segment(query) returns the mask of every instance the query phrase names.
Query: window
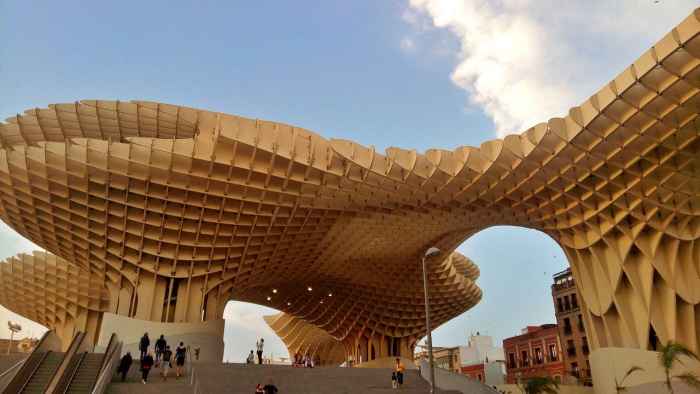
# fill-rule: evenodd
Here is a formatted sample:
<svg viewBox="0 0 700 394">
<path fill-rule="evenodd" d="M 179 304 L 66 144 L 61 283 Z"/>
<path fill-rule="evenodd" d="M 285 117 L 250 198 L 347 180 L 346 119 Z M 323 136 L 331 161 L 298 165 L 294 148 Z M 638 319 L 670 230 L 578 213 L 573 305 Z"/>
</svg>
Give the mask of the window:
<svg viewBox="0 0 700 394">
<path fill-rule="evenodd" d="M 567 311 L 571 309 L 569 298 L 568 294 L 567 296 L 564 296 L 565 311 L 566 309 Z"/>
<path fill-rule="evenodd" d="M 578 367 L 578 365 L 576 362 L 572 362 L 574 363 L 571 363 L 571 374 L 576 377 L 578 378 L 580 375 Z"/>
<path fill-rule="evenodd" d="M 564 331 L 565 335 L 569 335 L 572 333 L 572 329 L 570 319 L 568 318 L 564 318 Z"/>
<path fill-rule="evenodd" d="M 557 297 L 558 308 L 559 312 L 563 312 L 564 310 L 563 302 L 561 297 L 559 297 L 558 299 Z"/>
<path fill-rule="evenodd" d="M 577 309 L 578 307 L 577 297 L 576 293 L 572 293 L 574 294 L 571 294 L 571 304 L 573 309 Z"/>
<path fill-rule="evenodd" d="M 570 339 L 570 340 L 567 341 L 567 354 L 572 357 L 576 355 L 576 350 L 575 346 L 574 341 Z"/>
<path fill-rule="evenodd" d="M 517 368 L 515 358 L 515 354 L 513 353 L 509 353 L 509 361 L 508 368 Z"/>
<path fill-rule="evenodd" d="M 587 341 L 587 337 L 583 336 L 585 337 L 582 337 L 582 350 L 583 354 L 588 355 L 589 353 L 589 349 Z"/>
<path fill-rule="evenodd" d="M 584 332 L 585 332 L 584 324 L 583 321 L 582 316 L 580 313 L 578 316 L 578 325 L 579 331 Z"/>
<path fill-rule="evenodd" d="M 542 364 L 544 360 L 543 361 L 543 356 L 542 349 L 540 348 L 535 348 L 535 363 L 538 364 Z"/>
<path fill-rule="evenodd" d="M 528 367 L 529 365 L 529 361 L 528 352 L 524 350 L 521 353 L 521 367 Z"/>
<path fill-rule="evenodd" d="M 554 344 L 550 344 L 549 347 L 549 355 L 550 361 L 557 361 L 557 352 L 556 345 Z"/>
</svg>

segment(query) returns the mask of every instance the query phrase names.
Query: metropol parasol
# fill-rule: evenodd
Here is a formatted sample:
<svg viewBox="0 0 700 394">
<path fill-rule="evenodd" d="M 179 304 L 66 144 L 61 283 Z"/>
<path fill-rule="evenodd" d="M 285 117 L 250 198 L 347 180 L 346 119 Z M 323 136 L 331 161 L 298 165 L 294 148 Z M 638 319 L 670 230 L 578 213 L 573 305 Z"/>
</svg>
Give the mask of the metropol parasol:
<svg viewBox="0 0 700 394">
<path fill-rule="evenodd" d="M 351 141 L 330 139 L 296 126 L 155 102 L 87 100 L 31 109 L 0 124 L 0 218 L 17 232 L 47 251 L 9 258 L 0 268 L 0 305 L 55 330 L 68 342 L 76 330 L 86 331 L 97 343 L 102 330 L 143 320 L 167 332 L 168 327 L 203 327 L 219 320 L 229 299 L 275 307 L 283 314 L 267 319 L 294 352 L 299 349 L 319 354 L 325 363 L 340 362 L 350 356 L 366 360 L 397 355 L 410 356 L 425 330 L 421 256 L 433 245 L 443 252 L 429 260 L 428 279 L 433 320 L 438 325 L 472 308 L 481 298 L 476 264 L 453 250 L 473 234 L 492 225 L 511 225 L 540 230 L 553 238 L 566 253 L 585 304 L 584 320 L 592 350 L 608 348 L 648 350 L 651 329 L 661 341 L 676 340 L 698 352 L 700 343 L 700 12 L 694 12 L 625 70 L 565 116 L 532 126 L 522 133 L 484 142 L 481 146 L 421 152 L 393 147 L 383 153 Z M 209 336 L 216 339 L 218 329 L 205 328 Z"/>
</svg>

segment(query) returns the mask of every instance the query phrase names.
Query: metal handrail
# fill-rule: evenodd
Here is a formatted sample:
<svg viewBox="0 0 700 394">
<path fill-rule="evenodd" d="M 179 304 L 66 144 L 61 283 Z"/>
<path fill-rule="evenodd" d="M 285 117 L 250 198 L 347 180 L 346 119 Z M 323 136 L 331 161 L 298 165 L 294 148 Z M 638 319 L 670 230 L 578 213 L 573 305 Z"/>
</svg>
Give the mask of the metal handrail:
<svg viewBox="0 0 700 394">
<path fill-rule="evenodd" d="M 7 393 L 18 392 L 18 387 L 22 387 L 35 371 L 45 357 L 39 355 L 45 355 L 46 352 L 43 348 L 49 337 L 56 336 L 55 331 L 51 330 L 45 332 L 31 353 L 22 361 L 14 366 L 9 370 L 5 372 L 8 373 L 15 368 L 19 367 L 19 371 L 16 372 L 2 388 L 2 393 Z M 25 368 L 30 368 L 31 370 L 29 374 L 27 374 Z M 18 383 L 18 379 L 26 379 L 23 381 Z M 2 377 L 7 379 L 7 375 L 3 374 Z"/>
<path fill-rule="evenodd" d="M 66 394 L 75 377 L 79 369 L 87 354 L 87 352 L 82 352 L 79 357 L 75 364 L 70 372 L 70 376 L 66 379 L 63 387 L 59 387 L 60 393 L 62 394 Z"/>
<path fill-rule="evenodd" d="M 26 361 L 28 358 L 28 357 L 21 360 L 16 363 L 11 367 L 7 370 L 1 373 L 0 374 L 0 380 L 2 380 L 4 378 L 17 368 L 21 367 Z"/>
<path fill-rule="evenodd" d="M 41 347 L 45 341 L 46 341 L 50 334 L 54 332 L 53 330 L 49 330 L 44 334 L 34 348 L 36 350 L 41 349 Z"/>
<path fill-rule="evenodd" d="M 54 393 L 63 379 L 62 379 L 74 356 L 77 353 L 86 337 L 84 332 L 79 331 L 74 336 L 73 340 L 64 354 L 63 358 L 58 367 L 49 380 L 49 383 L 46 389 L 46 393 Z"/>
<path fill-rule="evenodd" d="M 44 361 L 52 351 L 48 351 L 44 353 L 43 353 L 40 359 L 31 371 L 24 383 L 23 383 L 18 391 L 19 393 L 23 392 L 31 380 L 31 379 L 38 370 Z"/>
<path fill-rule="evenodd" d="M 105 354 L 100 365 L 100 372 L 103 369 L 108 361 L 108 358 L 110 354 L 110 350 L 114 343 L 118 340 L 117 337 L 116 333 L 112 333 L 110 337 L 110 339 L 106 348 L 105 349 Z"/>
<path fill-rule="evenodd" d="M 19 361 L 10 368 L 1 374 L 0 375 L 0 393 L 2 393 L 5 389 L 7 387 L 11 384 L 13 379 L 16 374 L 12 374 L 17 370 L 21 370 L 21 368 L 24 364 L 29 357 Z M 19 371 L 16 372 L 19 373 Z"/>
<path fill-rule="evenodd" d="M 94 394 L 101 394 L 105 392 L 108 384 L 110 382 L 113 375 L 114 367 L 115 363 L 119 361 L 122 349 L 122 342 L 118 340 L 113 333 L 115 340 L 113 343 L 110 339 L 110 344 L 107 349 L 104 360 L 103 367 L 98 375 L 98 377 L 91 393 Z M 112 346 L 111 351 L 109 346 Z"/>
</svg>

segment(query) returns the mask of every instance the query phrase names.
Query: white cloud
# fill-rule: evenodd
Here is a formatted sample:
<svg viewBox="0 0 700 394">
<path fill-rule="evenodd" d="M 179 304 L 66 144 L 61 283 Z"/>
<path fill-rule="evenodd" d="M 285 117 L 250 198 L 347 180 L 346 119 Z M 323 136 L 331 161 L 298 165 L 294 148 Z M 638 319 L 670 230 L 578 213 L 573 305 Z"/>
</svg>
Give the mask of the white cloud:
<svg viewBox="0 0 700 394">
<path fill-rule="evenodd" d="M 528 127 L 553 117 L 565 115 L 569 108 L 580 103 L 611 79 L 645 50 L 691 12 L 697 5 L 696 0 L 678 0 L 656 3 L 651 0 L 632 0 L 569 2 L 533 0 L 409 0 L 409 7 L 401 17 L 419 32 L 425 31 L 427 22 L 433 28 L 448 29 L 459 42 L 458 62 L 450 78 L 458 86 L 468 92 L 472 103 L 482 108 L 495 124 L 498 136 L 524 131 Z"/>
</svg>

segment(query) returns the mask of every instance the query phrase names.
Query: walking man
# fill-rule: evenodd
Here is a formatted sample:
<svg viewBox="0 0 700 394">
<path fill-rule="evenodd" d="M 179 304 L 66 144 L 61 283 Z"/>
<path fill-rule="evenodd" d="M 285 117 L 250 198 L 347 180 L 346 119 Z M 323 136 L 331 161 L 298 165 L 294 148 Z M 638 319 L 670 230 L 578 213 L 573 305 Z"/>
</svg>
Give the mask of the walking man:
<svg viewBox="0 0 700 394">
<path fill-rule="evenodd" d="M 186 353 L 186 349 L 181 341 L 179 345 L 176 349 L 175 355 L 176 367 L 176 378 L 178 378 L 182 376 L 182 371 L 185 361 Z"/>
<path fill-rule="evenodd" d="M 164 335 L 160 335 L 160 338 L 156 340 L 155 345 L 155 358 L 156 366 L 158 366 L 161 360 L 163 354 L 166 348 L 167 344 L 166 340 L 164 339 Z"/>
<path fill-rule="evenodd" d="M 150 346 L 150 340 L 147 333 L 146 332 L 140 340 L 139 346 L 140 354 L 140 359 L 143 360 L 146 355 L 147 355 L 149 346 Z"/>
<path fill-rule="evenodd" d="M 121 358 L 118 368 L 118 372 L 121 376 L 121 381 L 124 382 L 127 374 L 133 361 L 132 357 L 129 351 Z"/>
<path fill-rule="evenodd" d="M 258 364 L 263 364 L 263 359 L 262 359 L 264 344 L 264 340 L 262 337 L 260 340 L 256 342 L 256 346 L 258 359 Z"/>
</svg>

